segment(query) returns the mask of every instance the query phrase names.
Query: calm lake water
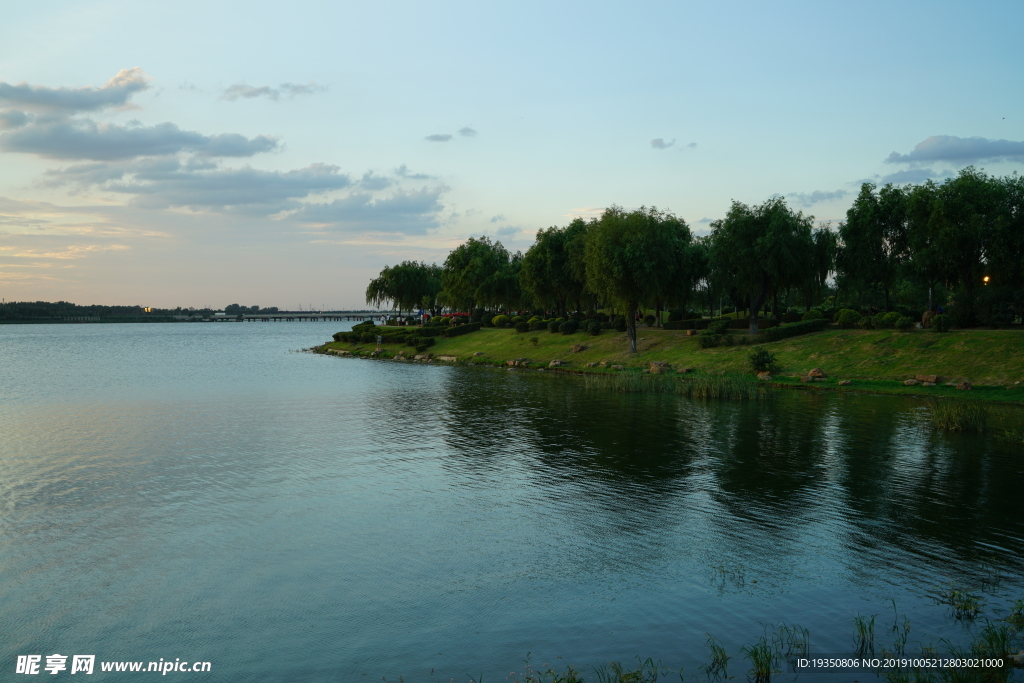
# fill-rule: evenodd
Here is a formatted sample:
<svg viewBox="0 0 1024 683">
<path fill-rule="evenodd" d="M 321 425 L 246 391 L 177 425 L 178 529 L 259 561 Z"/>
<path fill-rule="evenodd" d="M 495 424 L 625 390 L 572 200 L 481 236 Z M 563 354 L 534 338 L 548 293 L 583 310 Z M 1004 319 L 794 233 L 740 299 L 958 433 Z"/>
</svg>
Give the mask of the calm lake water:
<svg viewBox="0 0 1024 683">
<path fill-rule="evenodd" d="M 936 598 L 952 584 L 978 592 L 991 618 L 1024 593 L 1024 463 L 1020 447 L 987 436 L 940 435 L 919 427 L 920 402 L 898 398 L 784 391 L 772 402 L 704 402 L 663 395 L 624 395 L 585 391 L 578 380 L 545 373 L 355 360 L 300 353 L 349 323 L 299 323 L 0 326 L 0 677 L 10 681 L 18 654 L 95 654 L 98 661 L 180 659 L 212 662 L 210 674 L 168 673 L 169 678 L 199 681 L 430 681 L 505 680 L 529 655 L 534 666 L 574 664 L 586 671 L 599 662 L 651 657 L 692 676 L 707 658 L 707 633 L 737 656 L 729 672 L 742 678 L 747 668 L 738 651 L 780 620 L 809 628 L 813 653 L 850 653 L 854 616 L 877 614 L 879 648 L 889 643 L 894 606 L 911 620 L 910 649 L 945 638 L 964 643 L 981 625 L 958 622 Z M 132 674 L 98 672 L 96 678 L 124 680 Z"/>
</svg>

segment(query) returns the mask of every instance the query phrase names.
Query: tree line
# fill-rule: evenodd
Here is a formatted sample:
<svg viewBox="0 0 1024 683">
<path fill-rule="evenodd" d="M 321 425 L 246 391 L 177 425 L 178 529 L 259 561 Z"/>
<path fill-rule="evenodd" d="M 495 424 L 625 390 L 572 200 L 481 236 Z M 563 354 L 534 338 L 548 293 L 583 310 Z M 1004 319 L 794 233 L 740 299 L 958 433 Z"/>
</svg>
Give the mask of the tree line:
<svg viewBox="0 0 1024 683">
<path fill-rule="evenodd" d="M 901 186 L 864 183 L 843 222 L 817 226 L 813 217 L 789 207 L 783 197 L 774 197 L 756 206 L 734 201 L 723 219 L 711 222 L 709 235 L 696 236 L 684 220 L 667 211 L 644 207 L 630 211 L 614 205 L 589 222 L 578 218 L 566 225 L 539 230 L 533 245 L 524 253 L 513 253 L 489 237 L 471 238 L 451 252 L 442 266 L 410 261 L 386 268 L 367 286 L 366 301 L 376 307 L 389 301 L 397 310 L 516 311 L 538 308 L 562 313 L 609 308 L 625 317 L 631 350 L 636 350 L 636 312 L 653 309 L 659 322 L 662 310 L 696 308 L 710 312 L 728 307 L 746 311 L 751 334 L 758 332 L 758 316 L 764 311 L 779 319 L 794 304 L 808 311 L 813 306 L 834 310 L 844 304 L 861 309 L 893 310 L 894 304 L 911 312 L 947 305 L 957 326 L 1011 323 L 1024 312 L 1024 182 L 1020 176 L 995 177 L 970 167 L 944 182 Z"/>
</svg>

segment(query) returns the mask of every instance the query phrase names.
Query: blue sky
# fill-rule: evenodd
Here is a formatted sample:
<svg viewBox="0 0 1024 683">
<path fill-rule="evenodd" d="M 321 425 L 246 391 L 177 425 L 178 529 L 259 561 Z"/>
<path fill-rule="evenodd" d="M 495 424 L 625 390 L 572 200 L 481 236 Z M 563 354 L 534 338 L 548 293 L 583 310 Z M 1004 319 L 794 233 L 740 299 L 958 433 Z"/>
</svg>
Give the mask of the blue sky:
<svg viewBox="0 0 1024 683">
<path fill-rule="evenodd" d="M 971 163 L 1001 176 L 1024 166 L 1024 90 L 1020 83 L 1024 5 L 1009 2 L 569 3 L 390 2 L 380 3 L 77 2 L 28 2 L 5 8 L 0 34 L 0 295 L 7 299 L 164 306 L 247 305 L 362 307 L 365 284 L 382 266 L 406 259 L 438 261 L 468 236 L 489 234 L 513 249 L 527 249 L 537 229 L 600 213 L 609 204 L 670 208 L 700 233 L 735 200 L 756 204 L 776 194 L 821 220 L 841 220 L 862 180 L 908 182 L 944 177 Z"/>
</svg>

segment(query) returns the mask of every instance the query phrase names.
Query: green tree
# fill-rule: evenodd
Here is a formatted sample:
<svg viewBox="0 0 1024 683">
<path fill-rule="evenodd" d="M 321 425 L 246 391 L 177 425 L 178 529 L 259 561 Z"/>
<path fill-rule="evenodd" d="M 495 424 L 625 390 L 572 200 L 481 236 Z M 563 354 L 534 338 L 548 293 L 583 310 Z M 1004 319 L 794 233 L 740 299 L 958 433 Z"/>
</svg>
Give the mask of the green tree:
<svg viewBox="0 0 1024 683">
<path fill-rule="evenodd" d="M 588 226 L 585 248 L 586 277 L 589 288 L 606 303 L 613 303 L 625 310 L 630 352 L 637 353 L 635 316 L 641 302 L 664 295 L 680 277 L 678 270 L 687 267 L 686 251 L 692 237 L 689 228 L 683 220 L 670 213 L 644 207 L 628 213 L 618 206 L 612 206 L 604 212 L 600 219 Z"/>
<path fill-rule="evenodd" d="M 512 256 L 499 241 L 492 242 L 487 236 L 471 238 L 451 252 L 447 258 L 441 273 L 441 299 L 446 305 L 463 310 L 471 310 L 476 307 L 519 306 L 523 297 L 519 282 L 519 272 L 522 262 L 521 255 Z"/>
<path fill-rule="evenodd" d="M 393 308 L 397 308 L 400 316 L 405 309 L 411 310 L 422 304 L 424 300 L 435 300 L 440 287 L 438 266 L 414 261 L 405 261 L 397 265 L 385 267 L 368 285 L 365 295 L 368 304 L 378 307 L 386 302 L 391 302 Z"/>
<path fill-rule="evenodd" d="M 842 247 L 839 260 L 844 273 L 852 279 L 861 283 L 878 283 L 883 290 L 885 310 L 889 310 L 890 294 L 907 254 L 907 197 L 901 188 L 888 184 L 877 192 L 874 184 L 864 183 L 858 196 L 847 213 L 847 219 L 840 229 Z"/>
<path fill-rule="evenodd" d="M 783 283 L 796 281 L 795 274 L 805 270 L 812 250 L 811 225 L 814 217 L 793 212 L 780 196 L 753 207 L 734 201 L 725 219 L 711 223 L 711 258 L 718 277 L 732 282 L 750 303 L 749 331 L 752 335 L 758 332 L 757 315 L 769 295 Z"/>
</svg>

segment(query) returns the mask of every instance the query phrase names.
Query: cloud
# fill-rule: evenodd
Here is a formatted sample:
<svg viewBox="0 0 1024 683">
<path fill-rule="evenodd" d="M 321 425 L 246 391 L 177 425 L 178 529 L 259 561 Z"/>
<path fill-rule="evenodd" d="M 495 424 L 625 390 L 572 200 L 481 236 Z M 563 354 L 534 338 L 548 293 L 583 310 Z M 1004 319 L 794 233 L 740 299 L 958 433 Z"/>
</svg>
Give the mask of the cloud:
<svg viewBox="0 0 1024 683">
<path fill-rule="evenodd" d="M 899 171 L 885 176 L 880 179 L 880 184 L 885 184 L 890 183 L 895 184 L 918 183 L 934 178 L 943 178 L 950 177 L 955 174 L 952 170 L 935 171 L 929 168 L 919 168 Z"/>
<path fill-rule="evenodd" d="M 404 179 L 415 180 L 427 180 L 435 178 L 431 175 L 420 173 L 412 173 L 405 164 L 403 164 L 394 170 L 394 174 Z"/>
<path fill-rule="evenodd" d="M 400 189 L 387 197 L 375 197 L 366 193 L 353 193 L 344 198 L 327 203 L 307 203 L 294 214 L 294 218 L 305 223 L 325 224 L 335 228 L 350 231 L 375 231 L 408 234 L 423 234 L 438 225 L 438 217 L 444 207 L 440 199 L 446 188 L 439 187 L 408 192 Z"/>
<path fill-rule="evenodd" d="M 841 200 L 849 194 L 848 190 L 839 189 L 834 191 L 825 191 L 817 190 L 810 193 L 800 193 L 796 192 L 785 195 L 789 198 L 794 200 L 803 206 L 808 207 L 814 204 L 829 201 Z"/>
<path fill-rule="evenodd" d="M 667 142 L 662 138 L 656 138 L 650 141 L 651 147 L 657 149 L 666 149 L 673 146 L 675 143 L 675 138 L 671 142 Z"/>
<path fill-rule="evenodd" d="M 465 137 L 474 137 L 477 135 L 477 131 L 471 127 L 467 126 L 456 131 L 461 135 Z"/>
<path fill-rule="evenodd" d="M 505 215 L 500 214 L 492 217 L 489 220 L 490 223 L 495 223 L 502 222 L 506 220 L 504 216 Z"/>
<path fill-rule="evenodd" d="M 123 164 L 85 164 L 46 173 L 50 185 L 72 185 L 82 188 L 94 188 L 102 191 L 131 195 L 130 204 L 148 208 L 186 207 L 193 209 L 240 210 L 268 214 L 301 208 L 299 200 L 316 193 L 347 188 L 353 184 L 348 176 L 340 173 L 337 166 L 317 164 L 286 172 L 257 170 L 252 168 L 226 169 L 209 164 L 184 164 L 174 158 L 140 160 Z"/>
<path fill-rule="evenodd" d="M 280 99 L 282 94 L 291 97 L 312 94 L 327 90 L 326 86 L 322 86 L 311 82 L 306 84 L 282 83 L 278 87 L 262 86 L 256 87 L 241 83 L 231 85 L 222 92 L 221 99 L 233 101 L 241 98 L 248 99 L 263 97 L 276 101 Z"/>
<path fill-rule="evenodd" d="M 208 136 L 195 132 L 182 130 L 172 123 L 161 123 L 153 126 L 102 124 L 87 119 L 75 121 L 54 121 L 34 124 L 0 136 L 0 151 L 32 154 L 53 159 L 117 160 L 145 156 L 171 155 L 185 150 L 208 156 L 225 157 L 249 157 L 256 154 L 275 150 L 279 144 L 275 139 L 262 135 L 250 139 L 238 134 L 225 134 Z"/>
<path fill-rule="evenodd" d="M 885 163 L 927 163 L 939 161 L 967 164 L 985 160 L 994 161 L 1011 161 L 1024 162 L 1024 142 L 1004 140 L 992 140 L 980 137 L 963 138 L 943 135 L 930 137 L 919 143 L 909 154 L 900 154 L 894 151 L 886 158 Z"/>
<path fill-rule="evenodd" d="M 445 142 L 449 141 L 454 137 L 450 134 L 433 134 L 425 137 L 425 140 L 436 142 Z"/>
<path fill-rule="evenodd" d="M 30 119 L 23 111 L 8 110 L 6 111 L 0 111 L 0 129 L 12 129 L 20 127 L 28 123 Z"/>
<path fill-rule="evenodd" d="M 688 148 L 693 149 L 697 148 L 697 143 L 695 142 L 691 142 L 686 145 L 687 147 Z"/>
<path fill-rule="evenodd" d="M 148 84 L 151 79 L 139 66 L 129 69 L 122 69 L 103 86 L 99 88 L 88 87 L 82 88 L 51 88 L 40 86 L 33 86 L 23 83 L 16 85 L 0 82 L 0 104 L 33 110 L 58 111 L 69 113 L 95 110 L 126 105 L 131 96 L 148 88 Z"/>
<path fill-rule="evenodd" d="M 395 181 L 385 176 L 380 176 L 376 175 L 371 171 L 367 171 L 362 177 L 359 183 L 360 187 L 366 190 L 374 191 L 384 189 L 392 185 Z"/>
<path fill-rule="evenodd" d="M 706 224 L 712 222 L 716 219 L 714 219 L 707 217 L 703 217 L 696 222 L 698 223 Z"/>
</svg>

